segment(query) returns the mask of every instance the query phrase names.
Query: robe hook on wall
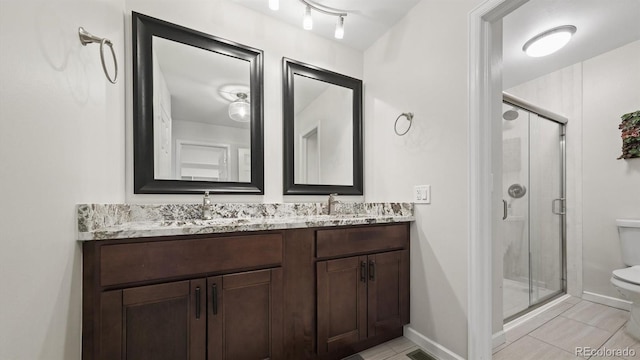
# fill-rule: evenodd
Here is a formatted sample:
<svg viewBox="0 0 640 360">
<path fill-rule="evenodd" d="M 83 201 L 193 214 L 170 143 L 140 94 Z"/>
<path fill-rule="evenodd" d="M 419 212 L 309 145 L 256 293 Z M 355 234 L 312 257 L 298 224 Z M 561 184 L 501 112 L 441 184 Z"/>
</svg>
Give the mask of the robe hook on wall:
<svg viewBox="0 0 640 360">
<path fill-rule="evenodd" d="M 411 127 L 414 115 L 412 112 L 406 112 L 408 113 L 403 113 L 399 115 L 396 119 L 394 126 L 394 130 L 397 135 L 400 136 L 407 134 Z M 398 121 L 404 116 L 409 123 L 409 125 L 404 132 L 400 132 L 398 130 Z"/>
<path fill-rule="evenodd" d="M 109 81 L 113 84 L 115 84 L 117 80 L 118 70 L 118 66 L 116 57 L 112 42 L 106 38 L 101 38 L 94 35 L 86 31 L 83 27 L 79 27 L 78 31 L 80 40 L 83 46 L 92 43 L 100 43 L 100 54 L 102 65 L 105 75 Z M 113 79 L 111 77 L 108 72 L 105 61 L 104 54 L 104 46 L 105 44 L 109 46 L 112 55 L 115 71 Z"/>
</svg>

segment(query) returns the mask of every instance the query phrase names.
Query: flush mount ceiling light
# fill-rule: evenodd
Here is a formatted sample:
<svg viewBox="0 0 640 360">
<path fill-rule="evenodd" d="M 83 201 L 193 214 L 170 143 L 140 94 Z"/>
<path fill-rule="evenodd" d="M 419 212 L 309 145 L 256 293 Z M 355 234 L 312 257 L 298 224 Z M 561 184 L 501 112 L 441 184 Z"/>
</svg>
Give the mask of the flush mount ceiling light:
<svg viewBox="0 0 640 360">
<path fill-rule="evenodd" d="M 335 16 L 338 18 L 334 35 L 336 39 L 343 39 L 344 35 L 344 19 L 347 15 L 347 12 L 327 8 L 314 3 L 308 0 L 298 0 L 305 5 L 305 9 L 303 17 L 303 28 L 306 30 L 312 30 L 313 26 L 312 10 L 319 12 L 326 15 Z M 272 10 L 278 10 L 279 6 L 279 0 L 269 0 L 269 8 Z"/>
<path fill-rule="evenodd" d="M 230 103 L 228 110 L 229 116 L 232 120 L 239 122 L 248 122 L 250 119 L 250 105 L 247 94 L 241 92 L 236 94 L 237 99 Z"/>
<path fill-rule="evenodd" d="M 573 34 L 576 32 L 577 28 L 571 25 L 564 25 L 547 30 L 533 37 L 525 43 L 522 49 L 526 54 L 532 57 L 542 57 L 554 53 L 566 45 L 570 40 Z"/>
</svg>

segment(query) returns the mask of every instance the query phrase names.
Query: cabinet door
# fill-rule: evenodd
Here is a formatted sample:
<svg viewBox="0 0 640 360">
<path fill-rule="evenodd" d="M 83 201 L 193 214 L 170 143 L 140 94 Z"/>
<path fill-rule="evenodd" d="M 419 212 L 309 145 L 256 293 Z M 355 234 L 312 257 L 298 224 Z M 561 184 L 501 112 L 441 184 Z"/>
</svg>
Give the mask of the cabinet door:
<svg viewBox="0 0 640 360">
<path fill-rule="evenodd" d="M 409 267 L 408 250 L 403 250 L 376 254 L 368 256 L 369 281 L 368 286 L 368 336 L 371 337 L 402 326 L 409 322 Z"/>
<path fill-rule="evenodd" d="M 282 359 L 282 268 L 241 273 L 208 278 L 207 282 L 210 301 L 208 301 L 208 360 L 261 360 L 265 359 L 276 360 Z"/>
<path fill-rule="evenodd" d="M 367 294 L 367 278 L 366 273 L 367 259 L 366 255 L 341 259 L 317 262 L 317 295 L 318 353 L 321 354 L 341 348 L 367 338 L 366 320 Z"/>
<path fill-rule="evenodd" d="M 172 360 L 205 360 L 206 315 L 204 311 L 205 281 L 202 279 L 139 287 L 102 293 L 101 355 L 101 359 Z M 202 306 L 199 311 L 197 304 Z"/>
</svg>

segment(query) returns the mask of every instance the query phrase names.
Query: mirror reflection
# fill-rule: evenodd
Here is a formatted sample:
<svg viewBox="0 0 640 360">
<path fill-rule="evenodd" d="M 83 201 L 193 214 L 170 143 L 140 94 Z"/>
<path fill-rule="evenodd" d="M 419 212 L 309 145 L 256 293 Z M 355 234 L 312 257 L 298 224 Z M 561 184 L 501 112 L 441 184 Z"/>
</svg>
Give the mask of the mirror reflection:
<svg viewBox="0 0 640 360">
<path fill-rule="evenodd" d="M 353 185 L 353 89 L 295 74 L 294 79 L 294 140 L 295 184 L 314 184 Z"/>
<path fill-rule="evenodd" d="M 264 179 L 263 102 L 263 51 L 141 14 L 132 11 L 133 55 L 133 114 L 134 194 L 179 194 L 204 192 L 234 194 L 263 194 Z"/>
<path fill-rule="evenodd" d="M 363 195 L 362 103 L 362 80 L 287 58 L 283 58 L 284 172 L 284 195 L 317 195 L 337 193 L 343 195 Z"/>
<path fill-rule="evenodd" d="M 251 178 L 250 87 L 250 62 L 159 37 L 152 36 L 153 76 L 154 179 L 229 182 L 250 182 Z"/>
</svg>

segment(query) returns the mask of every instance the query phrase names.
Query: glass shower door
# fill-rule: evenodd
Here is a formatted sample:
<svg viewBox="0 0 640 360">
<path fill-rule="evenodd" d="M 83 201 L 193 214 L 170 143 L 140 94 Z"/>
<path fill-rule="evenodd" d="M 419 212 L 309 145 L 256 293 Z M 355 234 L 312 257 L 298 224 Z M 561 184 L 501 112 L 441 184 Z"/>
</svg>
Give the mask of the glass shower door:
<svg viewBox="0 0 640 360">
<path fill-rule="evenodd" d="M 511 319 L 537 305 L 564 292 L 565 286 L 564 242 L 565 212 L 564 183 L 565 179 L 564 166 L 564 125 L 508 103 L 503 103 L 502 135 L 503 147 L 502 175 L 503 191 L 502 195 L 503 201 L 503 319 Z"/>
<path fill-rule="evenodd" d="M 537 304 L 562 292 L 564 288 L 563 279 L 563 263 L 564 255 L 563 236 L 565 205 L 564 190 L 562 185 L 564 181 L 563 149 L 564 145 L 564 125 L 542 118 L 535 114 L 530 114 L 530 190 L 532 195 L 530 199 L 530 228 L 529 235 L 530 249 L 531 287 L 531 305 Z"/>
<path fill-rule="evenodd" d="M 503 103 L 503 118 L 502 122 L 503 136 L 503 150 L 502 175 L 503 191 L 502 195 L 503 203 L 503 309 L 503 317 L 507 318 L 526 310 L 530 305 L 529 231 L 529 169 L 529 112 Z"/>
</svg>

